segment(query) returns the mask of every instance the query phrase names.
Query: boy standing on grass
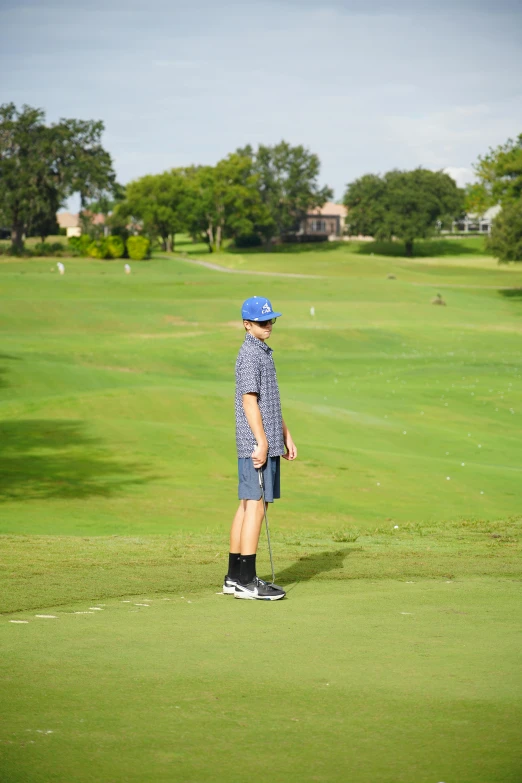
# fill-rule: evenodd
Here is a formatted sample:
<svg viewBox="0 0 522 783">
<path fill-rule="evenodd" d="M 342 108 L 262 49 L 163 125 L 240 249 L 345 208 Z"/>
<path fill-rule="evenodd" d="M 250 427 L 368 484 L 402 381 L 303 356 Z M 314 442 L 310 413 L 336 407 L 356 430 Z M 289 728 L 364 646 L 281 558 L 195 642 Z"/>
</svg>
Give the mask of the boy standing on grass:
<svg viewBox="0 0 522 783">
<path fill-rule="evenodd" d="M 296 447 L 282 417 L 279 392 L 272 351 L 265 342 L 271 335 L 273 324 L 282 314 L 273 311 L 270 301 L 262 297 L 251 297 L 242 304 L 242 317 L 246 334 L 236 362 L 236 392 L 235 396 L 236 430 L 240 503 L 231 526 L 228 572 L 224 579 L 223 592 L 242 599 L 277 600 L 285 597 L 285 590 L 262 580 L 256 574 L 256 554 L 264 512 L 259 472 L 262 472 L 266 504 L 280 497 L 280 457 L 293 461 L 297 455 Z"/>
</svg>

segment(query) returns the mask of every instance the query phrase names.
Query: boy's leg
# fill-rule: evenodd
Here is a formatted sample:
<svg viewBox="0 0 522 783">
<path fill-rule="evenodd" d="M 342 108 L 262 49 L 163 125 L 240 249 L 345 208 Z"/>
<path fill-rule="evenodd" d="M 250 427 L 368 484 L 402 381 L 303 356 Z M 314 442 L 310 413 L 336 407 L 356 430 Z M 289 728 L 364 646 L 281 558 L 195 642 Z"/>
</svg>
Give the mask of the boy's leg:
<svg viewBox="0 0 522 783">
<path fill-rule="evenodd" d="M 230 553 L 240 553 L 241 549 L 241 533 L 247 501 L 245 500 L 240 500 L 239 506 L 233 520 L 230 532 L 230 547 L 229 549 Z"/>
<path fill-rule="evenodd" d="M 256 555 L 263 516 L 263 500 L 247 500 L 241 533 L 240 550 L 240 569 L 239 582 L 246 585 L 254 582 L 256 577 Z"/>
<path fill-rule="evenodd" d="M 263 518 L 263 500 L 241 500 L 233 520 L 230 532 L 230 555 L 239 554 L 251 556 L 256 554 L 258 545 Z"/>
<path fill-rule="evenodd" d="M 264 514 L 263 503 L 262 499 L 258 500 L 249 500 L 243 501 L 245 504 L 245 511 L 240 536 L 240 554 L 248 556 L 256 554 L 259 540 L 261 527 Z"/>
</svg>

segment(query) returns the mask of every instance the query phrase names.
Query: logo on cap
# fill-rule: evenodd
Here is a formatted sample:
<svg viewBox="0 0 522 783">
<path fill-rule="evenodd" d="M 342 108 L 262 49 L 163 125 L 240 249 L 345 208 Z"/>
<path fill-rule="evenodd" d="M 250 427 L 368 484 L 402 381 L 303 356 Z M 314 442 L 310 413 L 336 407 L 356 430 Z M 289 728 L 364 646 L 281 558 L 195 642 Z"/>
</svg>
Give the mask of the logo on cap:
<svg viewBox="0 0 522 783">
<path fill-rule="evenodd" d="M 267 301 L 266 301 L 261 310 L 261 313 L 264 314 L 269 313 L 271 310 L 271 308 Z"/>
</svg>

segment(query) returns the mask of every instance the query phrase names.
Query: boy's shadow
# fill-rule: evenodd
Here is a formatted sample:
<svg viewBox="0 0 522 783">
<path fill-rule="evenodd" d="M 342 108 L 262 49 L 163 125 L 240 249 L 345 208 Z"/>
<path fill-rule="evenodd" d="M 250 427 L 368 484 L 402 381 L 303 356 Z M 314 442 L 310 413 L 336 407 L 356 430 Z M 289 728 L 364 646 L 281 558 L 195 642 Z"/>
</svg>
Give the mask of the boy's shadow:
<svg viewBox="0 0 522 783">
<path fill-rule="evenodd" d="M 292 583 L 296 583 L 310 580 L 321 573 L 342 569 L 346 558 L 354 549 L 345 548 L 334 551 L 325 551 L 300 557 L 298 561 L 282 571 L 276 573 L 276 582 L 283 585 Z"/>
</svg>

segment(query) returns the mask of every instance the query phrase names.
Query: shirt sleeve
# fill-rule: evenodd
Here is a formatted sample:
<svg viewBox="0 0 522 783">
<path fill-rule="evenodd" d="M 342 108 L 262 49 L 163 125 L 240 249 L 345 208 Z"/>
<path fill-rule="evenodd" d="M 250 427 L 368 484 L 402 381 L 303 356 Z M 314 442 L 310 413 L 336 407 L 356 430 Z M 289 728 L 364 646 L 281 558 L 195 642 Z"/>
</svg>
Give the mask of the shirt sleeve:
<svg viewBox="0 0 522 783">
<path fill-rule="evenodd" d="M 241 395 L 249 393 L 255 393 L 259 394 L 260 390 L 260 368 L 258 363 L 254 361 L 252 357 L 242 357 L 238 362 L 236 370 L 236 378 L 238 391 Z"/>
</svg>

